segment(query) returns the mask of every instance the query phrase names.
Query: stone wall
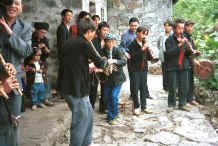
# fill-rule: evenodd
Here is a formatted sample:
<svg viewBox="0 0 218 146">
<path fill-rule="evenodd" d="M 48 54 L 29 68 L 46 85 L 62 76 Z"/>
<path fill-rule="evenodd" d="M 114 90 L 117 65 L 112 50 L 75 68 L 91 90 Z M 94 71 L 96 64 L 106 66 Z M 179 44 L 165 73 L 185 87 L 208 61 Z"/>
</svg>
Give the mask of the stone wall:
<svg viewBox="0 0 218 146">
<path fill-rule="evenodd" d="M 160 34 L 162 34 L 164 30 L 163 26 L 163 22 L 168 19 L 171 19 L 172 15 L 172 0 L 108 0 L 108 21 L 111 27 L 111 31 L 115 33 L 119 36 L 125 31 L 128 29 L 128 22 L 131 17 L 138 17 L 141 25 L 147 26 L 150 31 L 149 34 L 148 40 L 149 42 L 155 50 L 157 41 L 158 38 Z M 155 52 L 157 56 L 157 51 L 155 51 Z"/>
<path fill-rule="evenodd" d="M 64 8 L 70 8 L 73 12 L 73 19 L 72 23 L 74 24 L 76 19 L 77 14 L 82 10 L 90 11 L 91 9 L 92 14 L 98 14 L 102 20 L 108 21 L 111 27 L 111 31 L 115 33 L 119 36 L 128 28 L 128 22 L 130 17 L 135 16 L 139 18 L 142 25 L 146 25 L 150 29 L 149 38 L 149 42 L 152 44 L 153 48 L 156 48 L 156 42 L 159 34 L 163 33 L 163 21 L 164 21 L 172 16 L 172 0 L 90 0 L 72 0 L 23 0 L 24 6 L 22 17 L 28 22 L 31 23 L 38 21 L 44 21 L 50 23 L 50 28 L 48 34 L 46 35 L 50 41 L 50 46 L 52 51 L 51 56 L 49 60 L 49 73 L 50 79 L 54 84 L 56 77 L 57 71 L 56 48 L 56 30 L 58 26 L 61 22 L 61 18 L 60 13 Z M 90 2 L 94 3 L 90 8 Z"/>
<path fill-rule="evenodd" d="M 61 22 L 61 16 L 60 14 L 63 9 L 68 8 L 72 10 L 73 12 L 73 19 L 72 23 L 75 23 L 76 17 L 78 13 L 82 10 L 82 4 L 83 4 L 81 0 L 23 0 L 24 7 L 23 12 L 21 16 L 24 20 L 32 24 L 35 22 L 40 21 L 44 21 L 48 23 L 49 23 L 50 27 L 49 32 L 45 35 L 49 38 L 49 42 L 51 50 L 51 56 L 48 61 L 49 61 L 49 77 L 53 87 L 56 81 L 57 72 L 58 68 L 57 68 L 56 49 L 56 43 L 57 45 L 56 38 L 56 31 L 58 26 Z"/>
</svg>

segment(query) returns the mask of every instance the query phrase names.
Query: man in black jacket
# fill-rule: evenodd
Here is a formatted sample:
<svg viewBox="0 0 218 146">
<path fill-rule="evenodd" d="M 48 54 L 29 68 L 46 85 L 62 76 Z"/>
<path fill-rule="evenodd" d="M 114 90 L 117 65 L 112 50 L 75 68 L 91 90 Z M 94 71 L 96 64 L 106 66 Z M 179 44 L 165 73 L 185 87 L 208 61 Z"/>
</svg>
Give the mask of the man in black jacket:
<svg viewBox="0 0 218 146">
<path fill-rule="evenodd" d="M 151 51 L 149 47 L 148 48 L 148 44 L 145 40 L 145 36 L 146 37 L 148 33 L 148 29 L 147 29 L 144 27 L 141 26 L 137 28 L 137 30 L 136 35 L 137 33 L 136 39 L 134 39 L 132 43 L 128 46 L 129 50 L 129 53 L 131 57 L 129 60 L 129 71 L 133 74 L 131 75 L 132 79 L 130 81 L 132 85 L 132 89 L 133 89 L 131 94 L 132 94 L 134 105 L 134 110 L 133 114 L 138 115 L 140 114 L 140 105 L 138 99 L 138 93 L 139 89 L 140 91 L 141 111 L 148 114 L 152 112 L 146 109 L 146 99 L 149 95 L 147 83 L 147 76 L 148 66 L 147 61 L 150 60 L 151 60 Z"/>
<path fill-rule="evenodd" d="M 166 68 L 168 76 L 168 88 L 169 86 L 168 102 L 169 112 L 173 110 L 175 108 L 176 104 L 176 88 L 178 84 L 179 100 L 179 109 L 187 111 L 190 111 L 189 107 L 186 106 L 188 89 L 189 88 L 188 75 L 190 69 L 189 56 L 191 55 L 191 51 L 189 50 L 185 41 L 183 37 L 184 25 L 184 20 L 182 19 L 176 19 L 174 23 L 173 29 L 174 33 L 173 35 L 170 35 L 166 41 L 166 53 L 165 51 L 166 59 Z"/>
<path fill-rule="evenodd" d="M 64 97 L 70 108 L 72 112 L 72 118 L 71 131 L 70 129 L 71 135 L 70 146 L 86 146 L 90 145 L 92 141 L 93 121 L 93 110 L 89 100 L 89 85 L 90 87 L 89 78 L 89 58 L 93 61 L 96 67 L 101 68 L 105 68 L 107 64 L 113 64 L 112 59 L 108 60 L 102 58 L 98 53 L 92 46 L 91 40 L 92 40 L 95 34 L 95 29 L 96 29 L 95 25 L 91 19 L 84 19 L 79 22 L 78 27 L 79 35 L 74 38 L 67 41 L 66 42 L 63 47 L 63 55 L 62 64 L 64 65 L 61 83 L 61 91 L 64 95 Z"/>
<path fill-rule="evenodd" d="M 45 22 L 35 22 L 34 25 L 35 30 L 32 35 L 32 47 L 35 48 L 40 49 L 42 54 L 41 53 L 41 57 L 40 57 L 42 61 L 46 63 L 46 61 L 48 57 L 50 52 L 49 41 L 47 37 L 45 36 L 47 32 L 49 29 L 49 24 Z"/>
<path fill-rule="evenodd" d="M 193 93 L 194 87 L 194 82 L 193 67 L 193 57 L 189 57 L 189 61 L 191 69 L 190 68 L 189 77 L 189 88 L 187 98 L 187 105 L 190 106 L 190 104 L 198 106 L 199 105 L 198 102 L 195 101 Z M 192 38 L 192 33 L 193 27 L 195 23 L 193 21 L 189 20 L 187 22 L 186 20 L 185 27 L 184 36 L 185 36 L 191 45 L 193 49 L 197 51 L 197 48 Z M 200 53 L 199 50 L 198 52 Z"/>
<path fill-rule="evenodd" d="M 62 75 L 61 75 L 63 71 L 63 65 L 61 63 L 61 59 L 63 58 L 62 51 L 63 46 L 66 40 L 70 39 L 70 34 L 69 27 L 70 27 L 69 25 L 72 20 L 72 11 L 69 9 L 64 9 L 61 13 L 62 21 L 60 25 L 58 26 L 57 33 L 57 56 L 59 61 L 59 65 L 57 81 L 57 87 L 58 91 L 60 87 L 60 82 Z"/>
<path fill-rule="evenodd" d="M 98 52 L 102 50 L 105 47 L 105 43 L 104 38 L 105 34 L 109 33 L 109 24 L 106 22 L 105 21 L 101 22 L 98 26 L 97 35 L 97 37 L 92 40 L 93 43 L 95 47 Z M 91 78 L 91 82 L 90 95 L 90 101 L 92 105 L 92 106 L 94 110 L 96 98 L 97 97 L 97 93 L 98 81 L 96 77 L 95 72 L 97 72 L 98 69 L 95 69 L 93 73 L 90 74 Z M 107 108 L 106 103 L 104 103 L 103 96 L 103 84 L 101 84 L 101 97 L 99 103 L 99 111 L 102 113 L 104 113 Z"/>
</svg>

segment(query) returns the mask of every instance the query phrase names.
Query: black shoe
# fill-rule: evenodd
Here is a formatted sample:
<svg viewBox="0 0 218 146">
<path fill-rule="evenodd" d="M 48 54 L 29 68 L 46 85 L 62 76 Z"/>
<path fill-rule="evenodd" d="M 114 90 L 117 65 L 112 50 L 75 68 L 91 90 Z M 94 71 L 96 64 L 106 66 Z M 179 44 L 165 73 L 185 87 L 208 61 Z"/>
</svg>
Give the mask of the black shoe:
<svg viewBox="0 0 218 146">
<path fill-rule="evenodd" d="M 154 98 L 150 96 L 146 97 L 149 99 L 153 99 Z"/>
</svg>

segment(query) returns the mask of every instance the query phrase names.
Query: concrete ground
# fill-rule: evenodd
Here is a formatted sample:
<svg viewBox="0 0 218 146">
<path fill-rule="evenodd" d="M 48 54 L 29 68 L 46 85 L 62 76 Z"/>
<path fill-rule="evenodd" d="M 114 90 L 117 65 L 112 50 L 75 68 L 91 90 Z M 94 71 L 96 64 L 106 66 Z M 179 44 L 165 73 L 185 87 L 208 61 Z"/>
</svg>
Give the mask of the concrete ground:
<svg viewBox="0 0 218 146">
<path fill-rule="evenodd" d="M 168 114 L 167 109 L 167 94 L 162 89 L 162 77 L 159 75 L 148 75 L 148 84 L 151 96 L 155 98 L 153 100 L 147 99 L 147 105 L 148 109 L 152 110 L 154 114 L 141 114 L 138 116 L 133 115 L 131 105 L 126 107 L 126 112 L 120 112 L 120 117 L 118 120 L 118 124 L 111 126 L 106 121 L 106 114 L 99 114 L 98 107 L 95 109 L 94 122 L 94 127 L 93 146 L 218 146 L 218 136 L 216 131 L 206 119 L 204 115 L 200 112 L 198 107 L 191 106 L 191 112 L 187 112 L 176 109 Z M 39 109 L 35 111 L 29 110 L 22 114 L 22 119 L 20 125 L 20 146 L 65 146 L 69 145 L 69 130 L 71 117 L 71 113 L 68 108 L 64 100 L 58 100 L 54 107 L 50 107 L 43 109 Z M 120 100 L 127 100 L 129 96 L 129 83 L 127 80 L 123 86 L 120 95 Z"/>
</svg>

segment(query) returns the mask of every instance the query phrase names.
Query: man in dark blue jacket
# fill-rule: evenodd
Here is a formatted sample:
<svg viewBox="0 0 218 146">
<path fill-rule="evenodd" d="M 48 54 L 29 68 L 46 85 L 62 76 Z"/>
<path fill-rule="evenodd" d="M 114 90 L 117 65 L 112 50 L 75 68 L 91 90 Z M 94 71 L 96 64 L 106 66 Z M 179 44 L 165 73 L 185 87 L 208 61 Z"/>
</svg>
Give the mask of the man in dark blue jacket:
<svg viewBox="0 0 218 146">
<path fill-rule="evenodd" d="M 105 80 L 102 84 L 104 84 L 101 86 L 104 86 L 103 95 L 105 103 L 107 103 L 108 114 L 108 118 L 109 124 L 116 124 L 116 120 L 118 116 L 118 100 L 119 102 L 118 96 L 119 94 L 123 83 L 126 79 L 125 75 L 123 71 L 123 66 L 125 66 L 127 61 L 123 54 L 122 50 L 120 48 L 116 48 L 115 45 L 116 36 L 113 34 L 110 33 L 106 34 L 104 38 L 105 42 L 105 46 L 100 52 L 101 56 L 103 56 L 109 59 L 112 59 L 117 68 L 114 71 L 112 67 L 110 69 L 109 74 Z"/>
</svg>

